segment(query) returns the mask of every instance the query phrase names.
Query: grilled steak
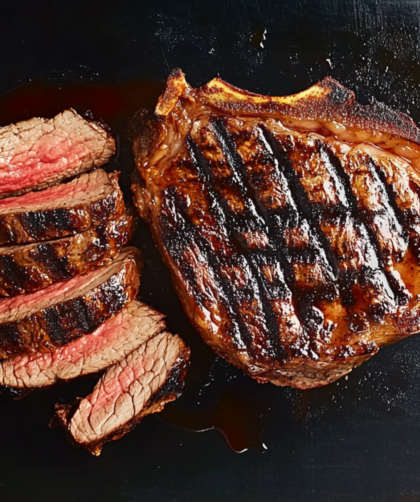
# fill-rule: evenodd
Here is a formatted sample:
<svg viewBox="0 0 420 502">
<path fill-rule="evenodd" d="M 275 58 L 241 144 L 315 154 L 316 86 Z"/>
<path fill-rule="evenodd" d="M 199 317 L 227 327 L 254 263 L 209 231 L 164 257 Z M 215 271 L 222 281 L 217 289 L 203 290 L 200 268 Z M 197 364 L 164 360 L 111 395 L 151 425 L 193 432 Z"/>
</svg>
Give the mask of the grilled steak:
<svg viewBox="0 0 420 502">
<path fill-rule="evenodd" d="M 121 310 L 137 295 L 139 284 L 139 275 L 140 255 L 137 249 L 128 247 L 109 265 L 98 268 L 86 274 L 75 277 L 66 282 L 60 282 L 34 293 L 0 300 L 0 358 L 6 358 L 15 355 L 32 353 L 40 351 L 47 352 L 64 345 L 85 334 L 92 333 L 106 320 Z"/>
<path fill-rule="evenodd" d="M 14 197 L 0 200 L 0 244 L 17 244 L 42 241 L 61 237 L 83 231 L 91 227 L 102 223 L 106 220 L 118 218 L 125 213 L 124 200 L 118 184 L 118 173 L 108 174 L 100 169 L 91 173 L 82 175 L 69 183 L 55 186 L 44 191 L 28 193 L 19 197 Z"/>
<path fill-rule="evenodd" d="M 103 370 L 121 361 L 132 352 L 164 329 L 163 315 L 143 303 L 133 301 L 127 307 L 104 323 L 91 334 L 81 337 L 51 353 L 38 353 L 20 356 L 6 360 L 0 361 L 0 384 L 21 393 L 48 387 L 61 380 L 68 380 Z"/>
<path fill-rule="evenodd" d="M 165 404 L 177 398 L 181 392 L 190 352 L 181 339 L 163 331 L 135 350 L 122 361 L 108 369 L 89 396 L 79 400 L 73 405 L 56 405 L 56 415 L 51 424 L 59 423 L 64 427 L 73 443 L 86 448 L 94 455 L 99 455 L 104 443 L 121 437 L 132 430 L 143 417 L 149 414 L 161 411 Z"/>
<path fill-rule="evenodd" d="M 123 247 L 131 239 L 133 216 L 125 216 L 117 220 L 111 220 L 78 234 L 51 241 L 13 246 L 0 246 L 0 296 L 12 296 L 33 292 L 46 287 L 54 283 L 68 280 L 75 276 L 89 272 L 98 266 L 109 264 L 119 253 Z"/>
<path fill-rule="evenodd" d="M 51 119 L 34 118 L 30 120 L 11 125 L 0 129 L 0 198 L 8 195 L 23 193 L 33 189 L 42 189 L 106 163 L 115 152 L 115 144 L 110 134 L 96 123 L 86 121 L 73 110 L 67 110 Z"/>
<path fill-rule="evenodd" d="M 270 97 L 247 93 L 216 79 L 200 89 L 189 88 L 181 71 L 173 72 L 153 114 L 139 113 L 133 122 L 134 151 L 138 168 L 133 184 L 136 202 L 143 218 L 148 221 L 186 311 L 205 341 L 220 355 L 260 381 L 303 388 L 322 386 L 340 377 L 376 353 L 380 347 L 420 331 L 420 132 L 411 119 L 380 104 L 364 106 L 355 103 L 354 94 L 329 78 L 299 94 L 287 97 Z"/>
</svg>

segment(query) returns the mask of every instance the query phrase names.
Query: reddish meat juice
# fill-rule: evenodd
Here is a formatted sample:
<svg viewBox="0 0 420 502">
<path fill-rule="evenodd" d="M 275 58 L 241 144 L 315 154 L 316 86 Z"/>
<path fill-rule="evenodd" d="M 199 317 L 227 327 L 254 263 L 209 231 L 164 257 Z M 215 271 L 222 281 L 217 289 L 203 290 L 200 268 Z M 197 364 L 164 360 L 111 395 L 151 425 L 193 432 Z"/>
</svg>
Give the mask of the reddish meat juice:
<svg viewBox="0 0 420 502">
<path fill-rule="evenodd" d="M 164 88 L 164 83 L 145 80 L 114 84 L 53 84 L 40 81 L 23 85 L 5 94 L 0 97 L 0 127 L 35 117 L 43 117 L 50 118 L 67 109 L 73 108 L 79 113 L 109 126 L 114 137 L 117 141 L 117 150 L 111 170 L 117 169 L 122 171 L 121 182 L 126 200 L 132 200 L 129 178 L 134 168 L 134 161 L 131 152 L 131 145 L 125 135 L 129 121 L 136 111 L 143 108 L 153 111 L 157 100 Z M 230 447 L 235 451 L 240 452 L 250 448 L 264 450 L 260 428 L 260 416 L 263 410 L 233 390 L 229 389 L 222 391 L 215 405 L 208 407 L 202 411 L 191 411 L 178 402 L 167 405 L 159 417 L 169 423 L 193 431 L 217 429 L 222 433 Z M 202 357 L 207 358 L 208 350 L 202 342 L 193 344 L 191 367 L 187 374 L 186 385 L 183 395 L 190 401 L 197 401 L 198 379 L 205 385 L 208 374 L 204 374 L 200 369 Z M 157 286 L 148 284 L 147 278 L 143 278 L 143 291 Z M 142 235 L 138 235 L 135 244 L 142 248 Z M 168 287 L 162 287 L 162 296 L 168 295 Z M 199 338 L 198 332 L 191 335 Z M 145 225 L 141 231 L 148 231 Z M 149 253 L 158 253 L 153 249 Z M 171 291 L 171 298 L 176 296 Z M 158 266 L 165 268 L 160 262 Z M 167 313 L 162 306 L 163 313 Z M 124 155 L 120 154 L 123 148 Z"/>
</svg>

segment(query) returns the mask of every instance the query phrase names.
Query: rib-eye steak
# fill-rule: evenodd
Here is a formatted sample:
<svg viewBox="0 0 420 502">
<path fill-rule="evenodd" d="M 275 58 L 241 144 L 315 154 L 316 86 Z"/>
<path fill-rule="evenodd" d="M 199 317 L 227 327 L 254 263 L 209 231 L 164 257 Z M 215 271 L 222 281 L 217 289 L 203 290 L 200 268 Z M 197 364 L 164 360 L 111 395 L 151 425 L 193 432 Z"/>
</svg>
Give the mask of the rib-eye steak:
<svg viewBox="0 0 420 502">
<path fill-rule="evenodd" d="M 99 266 L 109 264 L 119 253 L 124 245 L 128 243 L 132 234 L 133 216 L 127 215 L 115 220 L 109 220 L 84 232 L 59 239 L 38 243 L 10 246 L 0 246 L 0 296 L 15 296 L 21 294 L 30 293 L 46 287 L 54 283 L 68 280 L 77 275 L 86 273 Z"/>
<path fill-rule="evenodd" d="M 14 357 L 0 362 L 0 385 L 5 386 L 19 394 L 25 394 L 31 391 L 48 387 L 61 380 L 69 380 L 85 375 L 101 371 L 121 361 L 136 349 L 165 328 L 165 323 L 162 319 L 163 315 L 143 303 L 133 301 L 126 308 L 104 323 L 91 334 L 82 337 L 58 349 L 52 353 L 39 353 Z"/>
<path fill-rule="evenodd" d="M 80 116 L 73 110 L 67 110 L 50 119 L 34 118 L 30 120 L 0 128 L 0 198 L 12 194 L 24 193 L 29 190 L 42 189 L 106 163 L 115 152 L 115 143 L 111 135 L 102 127 L 94 122 L 89 122 Z"/>
<path fill-rule="evenodd" d="M 59 424 L 63 426 L 72 442 L 89 450 L 93 455 L 99 455 L 104 443 L 121 437 L 132 430 L 144 416 L 161 411 L 165 404 L 177 398 L 182 390 L 190 352 L 181 339 L 165 331 L 157 335 L 135 350 L 122 361 L 109 368 L 95 387 L 93 393 L 71 405 L 58 404 L 51 425 Z"/>
<path fill-rule="evenodd" d="M 378 352 L 378 348 L 420 331 L 420 131 L 409 117 L 379 104 L 359 106 L 351 92 L 329 78 L 298 94 L 287 97 L 269 97 L 242 91 L 216 78 L 200 89 L 191 89 L 180 70 L 173 71 L 154 113 L 138 112 L 132 127 L 137 172 L 132 180 L 136 203 L 144 219 L 148 221 L 187 314 L 206 342 L 220 355 L 260 381 L 303 388 L 322 386 L 340 377 Z"/>
<path fill-rule="evenodd" d="M 99 327 L 102 323 L 121 310 L 137 296 L 139 285 L 140 252 L 135 248 L 128 247 L 109 265 L 98 268 L 86 274 L 77 276 L 66 282 L 60 282 L 34 293 L 7 298 L 0 300 L 0 358 L 7 358 L 14 355 L 34 353 L 40 351 L 49 352 L 83 335 L 91 333 Z"/>
<path fill-rule="evenodd" d="M 53 239 L 83 231 L 91 227 L 102 223 L 107 219 L 114 219 L 122 216 L 125 212 L 123 196 L 118 184 L 118 173 L 108 174 L 101 168 L 88 174 L 84 174 L 70 182 L 52 187 L 43 191 L 28 193 L 19 197 L 13 197 L 0 200 L 0 244 L 19 244 Z"/>
</svg>

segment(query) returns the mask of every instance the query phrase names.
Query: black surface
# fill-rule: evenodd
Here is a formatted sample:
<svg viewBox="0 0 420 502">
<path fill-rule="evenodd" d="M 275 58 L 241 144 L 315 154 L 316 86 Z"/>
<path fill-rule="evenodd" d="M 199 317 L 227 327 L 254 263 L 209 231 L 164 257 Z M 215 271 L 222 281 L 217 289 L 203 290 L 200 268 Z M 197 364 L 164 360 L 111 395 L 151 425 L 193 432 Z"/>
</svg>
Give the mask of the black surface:
<svg viewBox="0 0 420 502">
<path fill-rule="evenodd" d="M 188 500 L 200 502 L 367 501 L 413 502 L 420 500 L 420 338 L 416 337 L 384 350 L 347 377 L 328 387 L 305 392 L 259 385 L 214 357 L 188 325 L 146 227 L 142 226 L 136 241 L 144 249 L 147 259 L 141 291 L 143 298 L 168 314 L 169 327 L 183 336 L 191 346 L 193 360 L 185 395 L 172 407 L 200 414 L 220 399 L 241 401 L 243 420 L 255 432 L 255 423 L 267 450 L 262 452 L 252 448 L 240 455 L 231 450 L 218 430 L 196 433 L 171 425 L 156 416 L 146 418 L 134 432 L 117 442 L 107 445 L 99 459 L 69 445 L 62 430 L 49 430 L 46 425 L 57 399 L 69 400 L 90 391 L 96 381 L 94 377 L 14 401 L 0 399 L 0 502 L 58 501 L 178 502 Z M 40 78 L 53 82 L 57 88 L 68 82 L 103 84 L 139 79 L 163 80 L 174 66 L 184 70 L 191 85 L 203 84 L 218 74 L 229 82 L 256 92 L 287 95 L 301 90 L 328 74 L 355 91 L 361 103 L 375 98 L 410 114 L 419 122 L 420 50 L 420 3 L 415 0 L 306 0 L 261 1 L 256 0 L 156 1 L 123 0 L 115 1 L 58 1 L 42 2 L 3 2 L 0 17 L 1 93 Z M 129 113 L 124 111 L 110 124 L 121 139 L 120 164 L 125 168 L 123 183 L 126 188 L 132 160 L 124 132 Z M 16 120 L 26 117 L 34 108 L 49 110 L 48 92 L 42 99 L 37 103 L 20 101 L 4 114 L 0 101 L 0 117 Z M 151 102 L 161 87 L 157 84 L 147 96 L 139 96 L 139 107 Z M 266 28 L 264 47 L 258 45 Z M 253 435 L 249 441 L 259 444 Z M 243 426 L 237 419 L 239 433 Z"/>
</svg>

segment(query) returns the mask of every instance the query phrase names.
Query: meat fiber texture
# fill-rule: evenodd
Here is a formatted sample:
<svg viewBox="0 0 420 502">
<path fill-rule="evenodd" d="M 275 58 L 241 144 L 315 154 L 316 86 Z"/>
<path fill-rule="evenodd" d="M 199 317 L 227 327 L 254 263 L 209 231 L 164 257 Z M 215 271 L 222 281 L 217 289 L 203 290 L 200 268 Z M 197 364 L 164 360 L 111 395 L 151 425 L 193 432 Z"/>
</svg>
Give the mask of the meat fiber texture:
<svg viewBox="0 0 420 502">
<path fill-rule="evenodd" d="M 109 174 L 99 169 L 88 174 L 84 174 L 70 182 L 63 184 L 38 192 L 31 192 L 21 196 L 0 200 L 0 244 L 19 244 L 54 239 L 84 231 L 107 220 L 114 220 L 126 214 L 123 196 L 118 184 L 118 173 Z"/>
<path fill-rule="evenodd" d="M 137 296 L 140 280 L 141 255 L 136 248 L 128 247 L 110 264 L 96 269 L 86 274 L 77 276 L 66 282 L 59 282 L 37 292 L 0 300 L 0 357 L 5 358 L 20 354 L 34 353 L 40 351 L 49 352 L 95 330 L 105 321 L 120 311 Z"/>
<path fill-rule="evenodd" d="M 420 131 L 409 117 L 377 103 L 365 107 L 357 103 L 352 92 L 329 78 L 298 94 L 284 97 L 263 96 L 240 90 L 217 78 L 198 90 L 189 87 L 181 70 L 173 71 L 153 113 L 138 112 L 131 127 L 137 171 L 133 177 L 133 189 L 140 214 L 148 223 L 173 279 L 174 286 L 193 325 L 215 352 L 259 381 L 302 388 L 318 387 L 338 379 L 375 354 L 379 348 L 420 331 Z"/>
<path fill-rule="evenodd" d="M 71 405 L 56 404 L 56 413 L 51 425 L 58 424 L 63 426 L 72 442 L 89 450 L 94 455 L 99 455 L 104 443 L 121 437 L 132 430 L 139 421 L 146 415 L 160 411 L 166 403 L 177 398 L 181 392 L 190 354 L 189 350 L 180 338 L 167 332 L 161 332 L 136 349 L 123 360 L 108 369 L 99 381 L 91 394 Z"/>
<path fill-rule="evenodd" d="M 0 198 L 15 194 L 20 194 L 35 189 L 40 189 L 57 184 L 61 181 L 105 164 L 115 152 L 115 142 L 109 133 L 98 124 L 84 119 L 72 109 L 63 112 L 51 119 L 34 118 L 30 120 L 7 126 L 0 129 Z"/>
<path fill-rule="evenodd" d="M 124 216 L 115 220 L 105 220 L 104 223 L 80 233 L 59 239 L 44 242 L 13 246 L 0 246 L 0 296 L 14 296 L 27 293 L 31 293 L 45 288 L 54 283 L 66 281 L 76 276 L 89 272 L 99 266 L 109 264 L 120 252 L 123 246 L 130 241 L 132 234 L 133 216 Z"/>
<path fill-rule="evenodd" d="M 98 372 L 121 361 L 138 347 L 165 329 L 163 315 L 141 302 L 133 301 L 127 307 L 105 322 L 91 334 L 83 336 L 51 353 L 38 352 L 31 355 L 18 356 L 7 360 L 0 361 L 0 385 L 7 387 L 20 395 L 31 391 L 49 387 L 59 381 L 70 380 L 85 375 Z"/>
</svg>

